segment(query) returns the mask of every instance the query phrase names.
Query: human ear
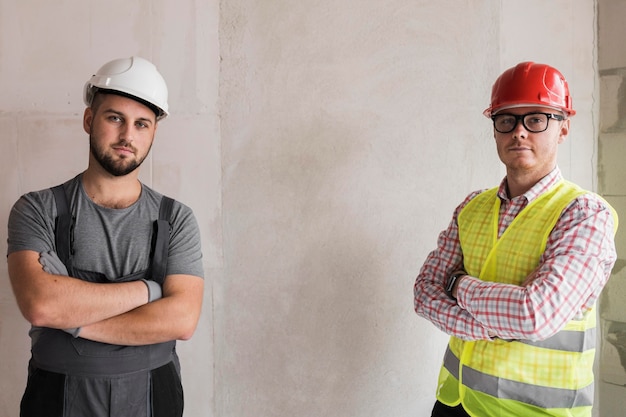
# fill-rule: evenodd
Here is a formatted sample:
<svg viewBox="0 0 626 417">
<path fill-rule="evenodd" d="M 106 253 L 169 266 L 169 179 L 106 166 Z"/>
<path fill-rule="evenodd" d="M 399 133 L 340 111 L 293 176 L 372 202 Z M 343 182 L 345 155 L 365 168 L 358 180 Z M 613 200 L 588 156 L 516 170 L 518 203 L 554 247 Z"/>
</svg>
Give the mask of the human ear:
<svg viewBox="0 0 626 417">
<path fill-rule="evenodd" d="M 84 112 L 83 119 L 83 127 L 85 131 L 87 134 L 91 134 L 91 128 L 93 120 L 93 113 L 91 107 L 87 107 Z"/>
<path fill-rule="evenodd" d="M 561 124 L 559 134 L 559 139 L 558 144 L 563 143 L 567 137 L 569 133 L 570 123 L 570 119 L 568 118 L 561 122 Z"/>
</svg>

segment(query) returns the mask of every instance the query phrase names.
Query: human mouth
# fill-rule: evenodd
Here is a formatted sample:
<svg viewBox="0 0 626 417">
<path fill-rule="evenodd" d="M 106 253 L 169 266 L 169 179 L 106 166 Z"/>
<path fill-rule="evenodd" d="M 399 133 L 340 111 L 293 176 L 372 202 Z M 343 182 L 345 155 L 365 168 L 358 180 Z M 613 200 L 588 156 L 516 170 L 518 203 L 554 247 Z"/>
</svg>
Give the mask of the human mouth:
<svg viewBox="0 0 626 417">
<path fill-rule="evenodd" d="M 526 147 L 519 146 L 509 147 L 509 151 L 514 152 L 518 152 L 529 151 L 530 149 Z"/>
<path fill-rule="evenodd" d="M 122 146 L 115 146 L 114 148 L 117 152 L 118 153 L 122 155 L 129 155 L 134 154 L 134 152 L 131 148 Z"/>
</svg>

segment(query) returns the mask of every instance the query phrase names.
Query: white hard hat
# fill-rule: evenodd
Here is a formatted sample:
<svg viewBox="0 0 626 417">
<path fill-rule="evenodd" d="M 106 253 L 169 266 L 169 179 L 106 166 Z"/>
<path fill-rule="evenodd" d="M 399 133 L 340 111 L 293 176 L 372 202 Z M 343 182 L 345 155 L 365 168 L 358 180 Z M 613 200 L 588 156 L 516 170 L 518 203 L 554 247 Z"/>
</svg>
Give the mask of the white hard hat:
<svg viewBox="0 0 626 417">
<path fill-rule="evenodd" d="M 153 64 L 149 61 L 140 57 L 130 57 L 111 61 L 102 66 L 86 83 L 84 89 L 84 101 L 86 105 L 90 106 L 95 94 L 99 89 L 115 91 L 140 99 L 157 108 L 157 121 L 168 116 L 168 90 L 164 79 Z"/>
</svg>

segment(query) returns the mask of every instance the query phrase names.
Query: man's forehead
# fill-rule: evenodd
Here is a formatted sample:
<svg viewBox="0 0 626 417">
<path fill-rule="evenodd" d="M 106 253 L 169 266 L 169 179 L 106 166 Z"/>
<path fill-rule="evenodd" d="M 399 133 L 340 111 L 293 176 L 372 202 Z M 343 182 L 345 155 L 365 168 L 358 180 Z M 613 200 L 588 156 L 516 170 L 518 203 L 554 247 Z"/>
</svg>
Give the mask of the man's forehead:
<svg viewBox="0 0 626 417">
<path fill-rule="evenodd" d="M 128 111 L 139 112 L 142 118 L 146 118 L 156 122 L 156 116 L 153 110 L 148 106 L 142 102 L 133 98 L 116 94 L 102 94 L 101 101 L 101 106 L 104 111 L 114 111 L 118 113 L 126 114 Z"/>
</svg>

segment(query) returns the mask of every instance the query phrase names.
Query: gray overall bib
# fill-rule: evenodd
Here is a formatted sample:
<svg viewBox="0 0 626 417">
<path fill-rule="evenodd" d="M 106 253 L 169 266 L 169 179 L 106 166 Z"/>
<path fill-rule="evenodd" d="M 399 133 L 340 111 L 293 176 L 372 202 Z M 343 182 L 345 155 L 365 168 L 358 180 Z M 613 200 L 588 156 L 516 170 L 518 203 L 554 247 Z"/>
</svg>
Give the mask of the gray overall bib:
<svg viewBox="0 0 626 417">
<path fill-rule="evenodd" d="M 175 351 L 175 341 L 139 346 L 124 346 L 102 343 L 74 337 L 70 334 L 57 329 L 35 327 L 30 331 L 33 342 L 27 385 L 21 404 L 20 417 L 181 417 L 183 408 L 183 397 L 178 358 Z M 63 185 L 52 187 L 57 207 L 55 234 L 57 255 L 66 266 L 70 276 L 92 282 L 106 283 L 110 280 L 101 273 L 81 270 L 72 266 L 74 222 Z M 173 200 L 163 195 L 159 211 L 159 218 L 155 221 L 151 246 L 149 269 L 116 279 L 115 282 L 127 282 L 142 279 L 154 280 L 162 285 L 165 278 L 170 231 L 170 219 Z"/>
</svg>

